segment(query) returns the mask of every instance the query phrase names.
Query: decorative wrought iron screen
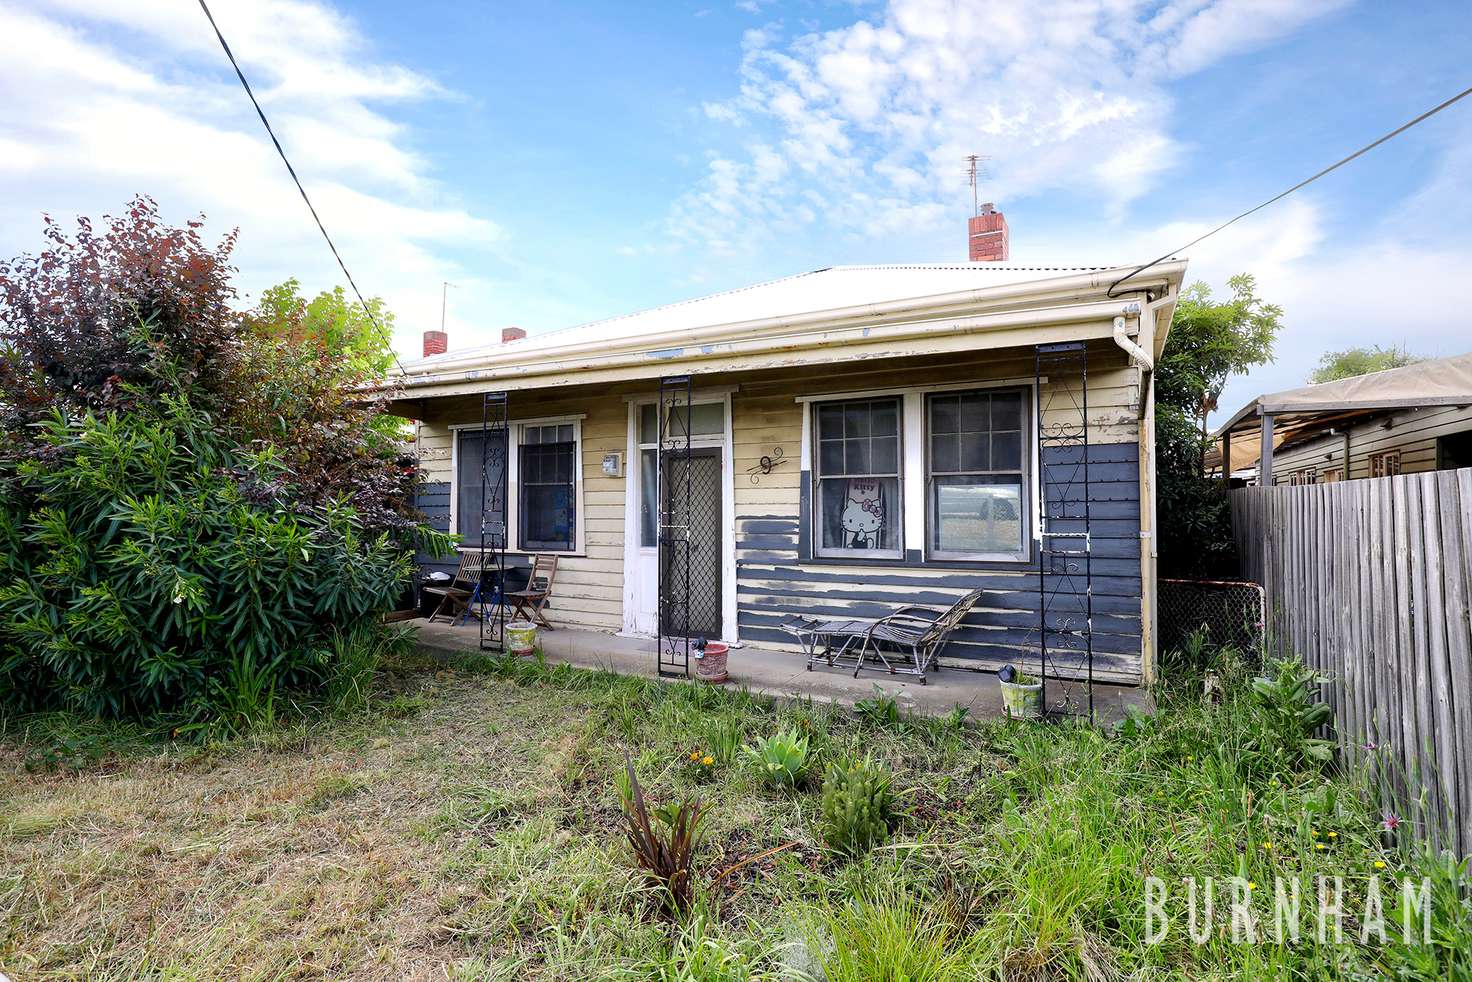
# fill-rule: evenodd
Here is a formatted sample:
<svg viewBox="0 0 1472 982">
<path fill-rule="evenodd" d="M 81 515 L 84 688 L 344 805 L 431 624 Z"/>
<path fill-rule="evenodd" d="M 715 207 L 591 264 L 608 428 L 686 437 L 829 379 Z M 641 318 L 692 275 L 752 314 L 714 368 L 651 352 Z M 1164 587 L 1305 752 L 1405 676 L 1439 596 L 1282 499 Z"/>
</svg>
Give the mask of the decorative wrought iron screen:
<svg viewBox="0 0 1472 982">
<path fill-rule="evenodd" d="M 1037 548 L 1039 571 L 1038 676 L 1043 685 L 1044 708 L 1049 712 L 1093 717 L 1093 616 L 1092 547 L 1096 538 L 1091 519 L 1091 467 L 1088 422 L 1088 352 L 1084 342 L 1038 345 L 1035 354 L 1035 379 L 1039 403 L 1036 424 L 1040 469 L 1039 482 L 1041 504 Z M 1058 695 L 1050 700 L 1048 674 L 1058 680 Z M 1064 677 L 1084 678 L 1082 701 L 1075 685 Z"/>
<path fill-rule="evenodd" d="M 691 592 L 690 559 L 692 518 L 691 509 L 694 485 L 691 455 L 692 382 L 688 375 L 661 379 L 658 424 L 657 472 L 659 476 L 657 657 L 659 675 L 688 677 L 691 642 Z"/>
<path fill-rule="evenodd" d="M 506 392 L 494 392 L 483 395 L 480 435 L 482 449 L 480 534 L 481 572 L 473 591 L 470 607 L 479 614 L 481 650 L 503 650 L 505 645 L 505 612 L 504 597 L 508 532 L 507 515 L 508 493 L 508 405 Z"/>
</svg>

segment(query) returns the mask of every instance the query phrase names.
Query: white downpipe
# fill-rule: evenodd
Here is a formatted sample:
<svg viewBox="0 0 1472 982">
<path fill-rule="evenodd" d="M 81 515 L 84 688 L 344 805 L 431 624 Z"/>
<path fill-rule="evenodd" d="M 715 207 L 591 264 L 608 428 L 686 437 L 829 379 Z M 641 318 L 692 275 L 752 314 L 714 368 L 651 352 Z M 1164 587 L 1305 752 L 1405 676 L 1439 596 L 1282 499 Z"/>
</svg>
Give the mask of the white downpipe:
<svg viewBox="0 0 1472 982">
<path fill-rule="evenodd" d="M 1141 371 L 1153 371 L 1153 356 L 1128 336 L 1126 328 L 1127 323 L 1126 317 L 1121 315 L 1113 317 L 1113 340 L 1132 360 Z M 1130 305 L 1136 308 L 1133 313 L 1139 313 L 1138 305 Z"/>
</svg>

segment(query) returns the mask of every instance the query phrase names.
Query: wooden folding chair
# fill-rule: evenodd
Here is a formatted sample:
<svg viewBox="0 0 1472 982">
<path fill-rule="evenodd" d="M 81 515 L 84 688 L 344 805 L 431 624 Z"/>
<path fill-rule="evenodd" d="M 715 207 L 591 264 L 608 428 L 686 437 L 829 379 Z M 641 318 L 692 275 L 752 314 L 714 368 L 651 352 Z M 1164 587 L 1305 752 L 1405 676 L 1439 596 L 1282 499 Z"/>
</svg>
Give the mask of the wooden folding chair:
<svg viewBox="0 0 1472 982">
<path fill-rule="evenodd" d="M 485 554 L 477 550 L 462 550 L 460 565 L 449 583 L 444 586 L 426 586 L 421 589 L 423 593 L 441 598 L 435 610 L 427 620 L 432 623 L 440 616 L 446 616 L 453 624 L 459 616 L 470 614 L 472 603 L 481 584 L 485 563 Z"/>
<path fill-rule="evenodd" d="M 526 590 L 508 591 L 506 595 L 507 601 L 512 608 L 512 618 L 520 616 L 549 630 L 553 627 L 542 612 L 551 596 L 558 563 L 557 555 L 536 555 L 534 559 Z"/>
</svg>

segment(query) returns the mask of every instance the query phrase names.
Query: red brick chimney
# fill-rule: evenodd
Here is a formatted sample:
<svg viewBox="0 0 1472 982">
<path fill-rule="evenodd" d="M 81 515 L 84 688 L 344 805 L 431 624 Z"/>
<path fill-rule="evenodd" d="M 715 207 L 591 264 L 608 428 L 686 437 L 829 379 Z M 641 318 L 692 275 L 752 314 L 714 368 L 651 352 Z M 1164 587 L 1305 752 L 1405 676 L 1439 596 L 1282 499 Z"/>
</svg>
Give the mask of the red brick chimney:
<svg viewBox="0 0 1472 982">
<path fill-rule="evenodd" d="M 444 354 L 447 350 L 448 336 L 446 332 L 438 330 L 424 331 L 422 353 L 427 358 L 435 355 Z"/>
<path fill-rule="evenodd" d="M 514 326 L 502 328 L 501 337 L 502 344 L 527 338 L 527 333 L 524 329 Z"/>
<path fill-rule="evenodd" d="M 968 220 L 969 258 L 971 262 L 1006 262 L 1009 257 L 1008 225 L 1003 214 L 995 209 L 993 203 L 988 202 L 981 205 L 979 214 Z"/>
</svg>

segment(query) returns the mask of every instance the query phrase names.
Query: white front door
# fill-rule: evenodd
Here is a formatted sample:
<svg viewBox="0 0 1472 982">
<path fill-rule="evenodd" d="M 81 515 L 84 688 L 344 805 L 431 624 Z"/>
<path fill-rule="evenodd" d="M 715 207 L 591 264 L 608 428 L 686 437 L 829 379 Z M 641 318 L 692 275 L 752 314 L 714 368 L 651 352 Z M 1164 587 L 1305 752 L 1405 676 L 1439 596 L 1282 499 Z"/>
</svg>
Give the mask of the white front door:
<svg viewBox="0 0 1472 982">
<path fill-rule="evenodd" d="M 658 493 L 657 454 L 658 438 L 658 397 L 652 394 L 644 400 L 630 402 L 628 419 L 629 433 L 627 476 L 623 625 L 624 633 L 652 637 L 658 631 Z M 735 641 L 734 515 L 730 429 L 730 403 L 729 394 L 705 395 L 697 393 L 692 407 L 692 449 L 708 448 L 718 452 L 720 463 L 721 527 L 719 564 L 723 639 Z"/>
</svg>

